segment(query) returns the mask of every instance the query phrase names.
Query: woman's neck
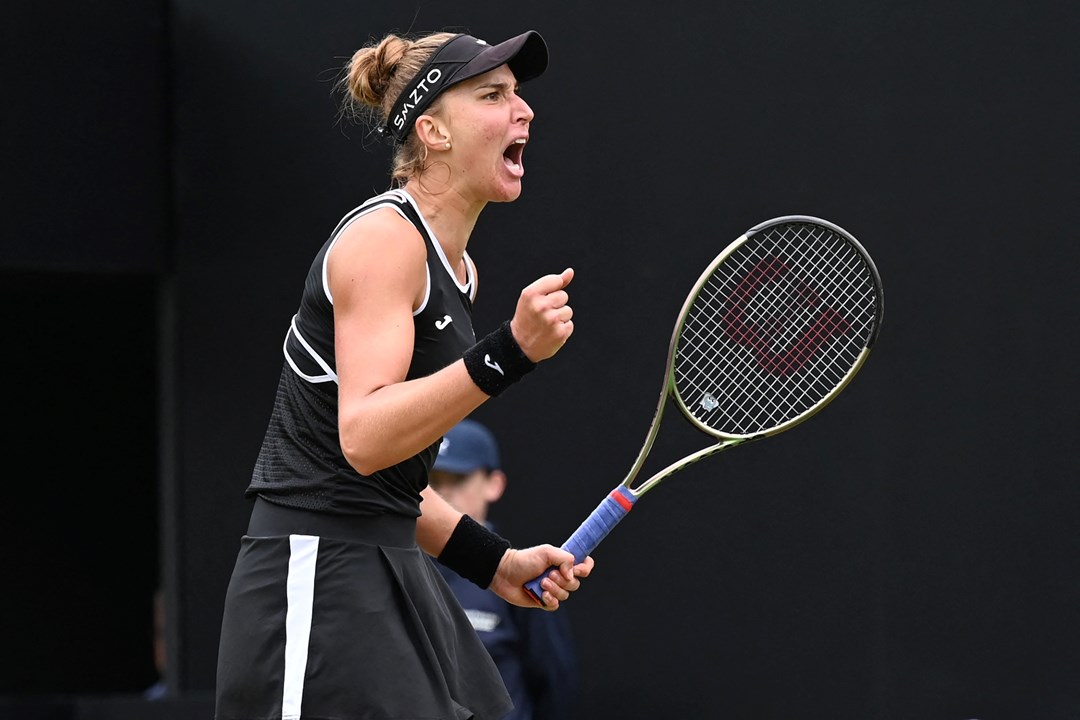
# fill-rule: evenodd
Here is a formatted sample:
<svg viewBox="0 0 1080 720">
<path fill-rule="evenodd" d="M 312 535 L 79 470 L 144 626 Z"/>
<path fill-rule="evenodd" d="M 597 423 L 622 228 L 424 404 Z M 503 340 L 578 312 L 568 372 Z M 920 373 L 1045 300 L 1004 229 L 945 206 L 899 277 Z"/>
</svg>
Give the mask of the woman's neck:
<svg viewBox="0 0 1080 720">
<path fill-rule="evenodd" d="M 405 184 L 404 188 L 416 202 L 422 215 L 440 243 L 444 252 L 455 268 L 462 258 L 480 213 L 487 203 L 471 203 L 451 187 L 444 187 L 433 190 L 414 178 Z"/>
</svg>

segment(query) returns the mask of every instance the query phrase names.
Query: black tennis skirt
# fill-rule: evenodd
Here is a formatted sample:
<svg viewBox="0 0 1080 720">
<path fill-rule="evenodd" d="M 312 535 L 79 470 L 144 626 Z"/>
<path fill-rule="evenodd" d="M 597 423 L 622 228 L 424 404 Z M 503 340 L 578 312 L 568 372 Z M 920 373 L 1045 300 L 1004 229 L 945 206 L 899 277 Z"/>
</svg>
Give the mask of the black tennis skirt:
<svg viewBox="0 0 1080 720">
<path fill-rule="evenodd" d="M 415 541 L 415 519 L 398 516 L 343 517 L 285 508 L 257 499 L 248 533 L 244 535 L 226 597 L 219 649 L 216 695 L 216 720 L 494 720 L 507 714 L 512 706 L 497 669 L 441 575 Z"/>
</svg>

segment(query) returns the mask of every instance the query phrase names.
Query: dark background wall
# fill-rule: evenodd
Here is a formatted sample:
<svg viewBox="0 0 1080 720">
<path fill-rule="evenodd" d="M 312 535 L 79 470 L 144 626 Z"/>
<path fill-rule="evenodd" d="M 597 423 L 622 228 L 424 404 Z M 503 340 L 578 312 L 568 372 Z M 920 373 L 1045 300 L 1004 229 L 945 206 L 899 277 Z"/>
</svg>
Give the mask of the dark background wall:
<svg viewBox="0 0 1080 720">
<path fill-rule="evenodd" d="M 11 650 L 0 673 L 0 692 L 10 698 L 138 692 L 151 679 L 149 594 L 162 578 L 169 599 L 170 681 L 181 699 L 212 692 L 221 601 L 248 510 L 241 497 L 265 426 L 280 365 L 280 344 L 311 257 L 342 213 L 387 185 L 388 152 L 361 127 L 337 123 L 336 71 L 358 46 L 390 30 L 462 29 L 496 41 L 531 27 L 544 33 L 553 54 L 549 72 L 525 90 L 535 111 L 523 197 L 485 211 L 469 247 L 483 276 L 476 327 L 488 330 L 511 313 L 519 289 L 539 275 L 573 265 L 576 334 L 561 354 L 477 415 L 500 431 L 511 488 L 493 516 L 516 543 L 561 542 L 630 467 L 654 409 L 672 323 L 690 283 L 721 248 L 757 221 L 794 212 L 822 216 L 852 231 L 872 252 L 885 280 L 887 307 L 883 336 L 863 372 L 834 405 L 792 433 L 695 465 L 649 496 L 597 551 L 595 576 L 568 606 L 583 655 L 582 717 L 1074 718 L 1080 715 L 1080 652 L 1076 432 L 1072 266 L 1076 264 L 1075 6 L 1061 3 L 683 3 L 513 7 L 495 1 L 448 4 L 176 1 L 156 6 L 113 0 L 106 7 L 23 10 L 6 31 L 4 77 L 17 100 L 4 115 L 5 230 L 0 251 L 0 292 L 10 316 L 2 370 L 10 383 L 4 453 L 31 465 L 4 474 L 34 500 L 4 503 L 15 571 L 2 603 Z M 700 441 L 674 431 L 658 442 L 647 470 Z"/>
<path fill-rule="evenodd" d="M 111 1 L 107 3 L 13 3 L 5 7 L 0 25 L 0 83 L 4 97 L 0 121 L 0 304 L 4 319 L 0 355 L 4 423 L 0 435 L 5 500 L 0 505 L 0 525 L 6 538 L 0 600 L 4 652 L 0 654 L 0 717 L 39 717 L 17 699 L 140 691 L 154 682 L 152 605 L 161 567 L 159 492 L 159 437 L 164 426 L 159 394 L 161 308 L 171 249 L 168 47 L 165 3 Z"/>
</svg>

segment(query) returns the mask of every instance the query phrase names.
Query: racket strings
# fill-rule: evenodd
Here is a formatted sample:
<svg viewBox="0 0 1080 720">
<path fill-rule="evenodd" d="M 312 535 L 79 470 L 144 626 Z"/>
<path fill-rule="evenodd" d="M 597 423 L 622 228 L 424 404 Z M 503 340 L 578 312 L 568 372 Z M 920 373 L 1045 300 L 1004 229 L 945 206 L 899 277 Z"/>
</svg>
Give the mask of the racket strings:
<svg viewBox="0 0 1080 720">
<path fill-rule="evenodd" d="M 824 226 L 801 222 L 777 225 L 748 239 L 728 255 L 704 281 L 686 313 L 677 342 L 673 366 L 675 388 L 684 406 L 700 422 L 718 432 L 735 435 L 752 435 L 791 422 L 829 396 L 853 369 L 873 332 L 878 294 L 875 278 L 861 252 L 844 236 Z"/>
</svg>

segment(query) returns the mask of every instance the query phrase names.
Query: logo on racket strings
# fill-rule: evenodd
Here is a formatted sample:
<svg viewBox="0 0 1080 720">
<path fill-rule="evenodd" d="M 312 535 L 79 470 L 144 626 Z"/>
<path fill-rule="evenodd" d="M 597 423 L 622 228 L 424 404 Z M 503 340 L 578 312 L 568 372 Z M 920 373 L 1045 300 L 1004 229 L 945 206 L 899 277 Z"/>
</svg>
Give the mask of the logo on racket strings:
<svg viewBox="0 0 1080 720">
<path fill-rule="evenodd" d="M 782 259 L 774 255 L 767 255 L 751 269 L 728 298 L 722 323 L 725 333 L 734 341 L 752 350 L 759 365 L 770 374 L 787 375 L 797 372 L 809 362 L 827 342 L 850 331 L 852 324 L 836 310 L 825 305 L 819 294 L 802 279 L 788 277 L 792 270 Z M 793 315 L 803 319 L 804 325 L 784 351 L 775 351 L 776 341 L 792 331 Z M 768 288 L 786 280 L 794 286 L 791 292 L 777 293 Z M 750 308 L 758 298 L 766 311 L 751 314 Z M 775 297 L 787 297 L 786 301 L 776 306 Z"/>
</svg>

